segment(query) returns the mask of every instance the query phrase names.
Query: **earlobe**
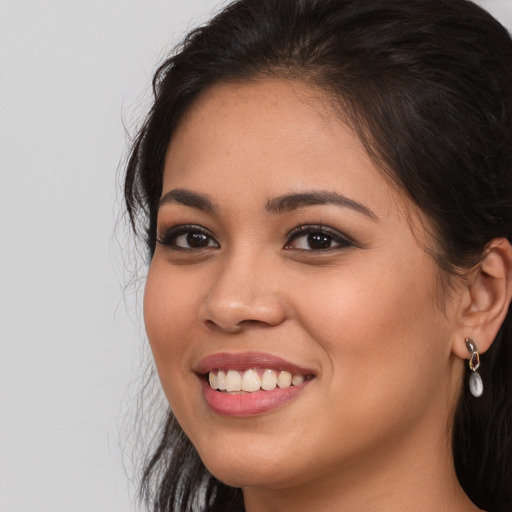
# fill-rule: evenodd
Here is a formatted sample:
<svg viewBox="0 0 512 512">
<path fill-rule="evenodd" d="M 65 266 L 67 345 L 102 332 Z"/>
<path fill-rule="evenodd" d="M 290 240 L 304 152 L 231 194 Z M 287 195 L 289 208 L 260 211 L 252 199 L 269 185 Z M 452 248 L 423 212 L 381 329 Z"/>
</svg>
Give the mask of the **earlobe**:
<svg viewBox="0 0 512 512">
<path fill-rule="evenodd" d="M 506 238 L 497 238 L 492 241 L 485 250 L 483 258 L 468 275 L 469 277 L 466 290 L 467 299 L 461 312 L 460 324 L 463 331 L 453 347 L 455 354 L 462 358 L 467 358 L 468 354 L 464 339 L 469 337 L 476 341 L 480 354 L 484 352 L 491 346 L 506 315 L 509 307 L 512 295 L 512 246 Z"/>
</svg>

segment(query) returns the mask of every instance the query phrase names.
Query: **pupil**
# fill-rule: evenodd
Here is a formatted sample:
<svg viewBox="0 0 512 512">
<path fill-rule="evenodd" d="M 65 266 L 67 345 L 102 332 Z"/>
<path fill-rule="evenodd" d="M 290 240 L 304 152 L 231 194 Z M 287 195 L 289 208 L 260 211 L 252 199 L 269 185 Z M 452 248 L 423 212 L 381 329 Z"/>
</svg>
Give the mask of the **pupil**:
<svg viewBox="0 0 512 512">
<path fill-rule="evenodd" d="M 309 246 L 313 249 L 325 249 L 331 247 L 331 237 L 328 235 L 320 233 L 313 233 L 308 235 L 308 242 Z"/>
<path fill-rule="evenodd" d="M 196 248 L 200 248 L 208 246 L 208 238 L 205 234 L 198 232 L 192 232 L 187 235 L 187 242 L 190 247 Z"/>
</svg>

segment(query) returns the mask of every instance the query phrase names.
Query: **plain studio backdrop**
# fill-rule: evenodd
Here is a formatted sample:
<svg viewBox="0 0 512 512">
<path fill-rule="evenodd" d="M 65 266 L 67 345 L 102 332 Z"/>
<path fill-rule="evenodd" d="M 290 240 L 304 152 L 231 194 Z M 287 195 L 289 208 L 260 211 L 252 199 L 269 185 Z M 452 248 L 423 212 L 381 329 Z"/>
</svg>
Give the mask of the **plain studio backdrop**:
<svg viewBox="0 0 512 512">
<path fill-rule="evenodd" d="M 135 287 L 126 287 L 138 257 L 122 225 L 117 224 L 121 208 L 120 166 L 128 148 L 125 127 L 131 134 L 146 112 L 151 97 L 149 85 L 158 62 L 186 33 L 220 7 L 218 0 L 0 0 L 0 483 L 0 512 L 130 512 L 138 509 L 133 502 L 134 486 L 130 481 L 131 433 L 137 430 L 133 418 L 142 376 L 142 347 L 145 342 Z M 480 0 L 505 25 L 512 28 L 512 0 Z M 142 263 L 138 275 L 145 276 Z"/>
</svg>

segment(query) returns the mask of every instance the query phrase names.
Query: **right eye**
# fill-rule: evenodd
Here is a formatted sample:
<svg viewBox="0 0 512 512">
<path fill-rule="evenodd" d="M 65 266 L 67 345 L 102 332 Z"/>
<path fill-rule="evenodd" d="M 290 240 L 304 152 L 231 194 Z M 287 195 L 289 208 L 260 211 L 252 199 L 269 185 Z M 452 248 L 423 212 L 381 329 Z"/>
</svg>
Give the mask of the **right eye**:
<svg viewBox="0 0 512 512">
<path fill-rule="evenodd" d="M 163 234 L 157 238 L 157 242 L 161 245 L 168 248 L 176 250 L 182 250 L 189 251 L 200 250 L 208 248 L 217 248 L 221 247 L 210 233 L 202 227 L 194 225 L 182 225 L 166 230 Z"/>
</svg>

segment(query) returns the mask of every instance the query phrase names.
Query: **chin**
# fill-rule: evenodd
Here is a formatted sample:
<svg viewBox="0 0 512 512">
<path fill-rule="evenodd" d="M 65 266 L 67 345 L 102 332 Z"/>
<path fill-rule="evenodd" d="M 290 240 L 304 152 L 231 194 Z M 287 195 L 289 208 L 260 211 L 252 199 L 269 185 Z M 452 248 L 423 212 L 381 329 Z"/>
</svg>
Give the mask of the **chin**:
<svg viewBox="0 0 512 512">
<path fill-rule="evenodd" d="M 270 468 L 257 468 L 251 467 L 251 463 L 237 466 L 228 466 L 224 464 L 212 463 L 214 464 L 206 464 L 207 468 L 213 476 L 228 486 L 243 488 L 253 487 L 280 488 L 287 487 L 290 474 L 285 469 L 286 479 L 282 479 L 282 474 L 278 474 L 278 472 Z"/>
<path fill-rule="evenodd" d="M 235 487 L 264 487 L 275 488 L 286 487 L 293 471 L 289 465 L 289 460 L 283 460 L 284 464 L 278 462 L 275 450 L 271 450 L 266 454 L 260 450 L 239 450 L 235 448 L 229 451 L 221 450 L 208 450 L 206 454 L 200 453 L 200 457 L 210 473 L 216 478 L 227 485 Z"/>
</svg>

